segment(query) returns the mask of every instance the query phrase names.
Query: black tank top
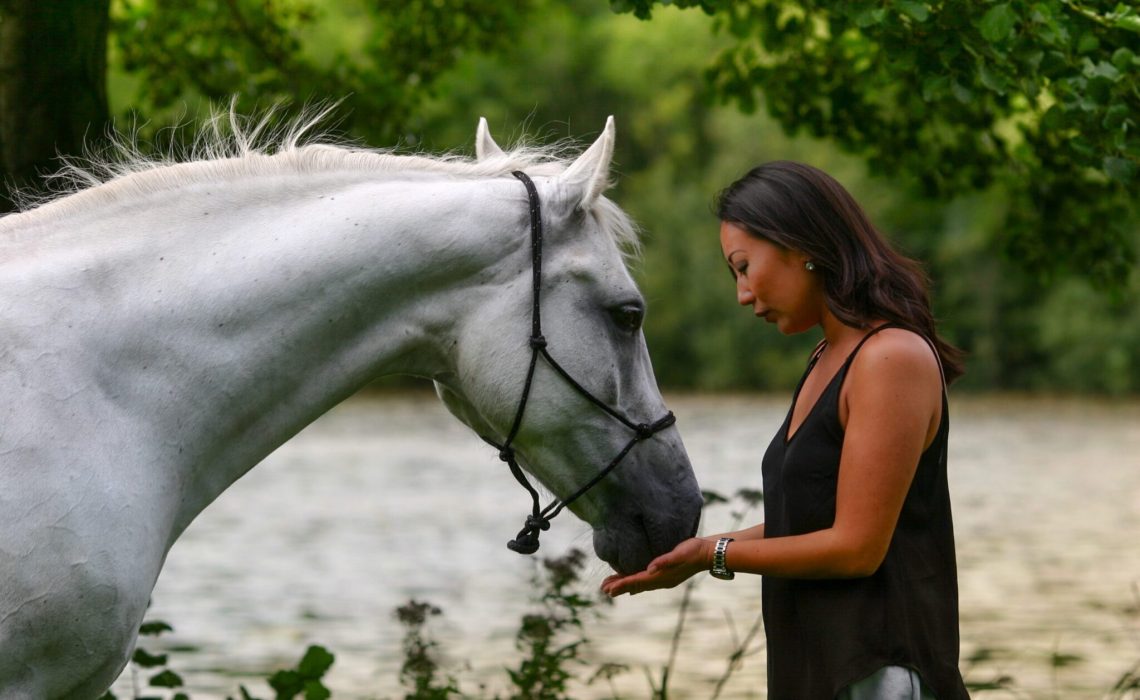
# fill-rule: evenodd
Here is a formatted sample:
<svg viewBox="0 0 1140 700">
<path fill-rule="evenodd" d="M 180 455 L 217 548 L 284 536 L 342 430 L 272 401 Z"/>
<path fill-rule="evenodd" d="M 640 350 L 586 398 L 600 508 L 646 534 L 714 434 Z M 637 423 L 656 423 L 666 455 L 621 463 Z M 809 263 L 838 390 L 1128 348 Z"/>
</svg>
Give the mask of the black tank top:
<svg viewBox="0 0 1140 700">
<path fill-rule="evenodd" d="M 763 614 L 767 639 L 769 697 L 773 700 L 832 700 L 844 687 L 890 664 L 915 669 L 939 700 L 961 700 L 969 697 L 958 668 L 959 644 L 957 574 L 946 466 L 949 419 L 945 389 L 940 424 L 932 444 L 922 453 L 884 561 L 870 577 L 851 579 L 796 579 L 767 576 L 763 577 Z M 893 324 L 886 324 L 870 331 L 850 354 L 791 439 L 787 441 L 792 409 L 765 453 L 762 464 L 766 538 L 803 534 L 828 528 L 834 523 L 838 473 L 845 432 L 839 421 L 839 392 L 855 355 L 869 337 Z M 820 355 L 817 350 L 795 392 L 792 410 L 805 380 Z"/>
</svg>

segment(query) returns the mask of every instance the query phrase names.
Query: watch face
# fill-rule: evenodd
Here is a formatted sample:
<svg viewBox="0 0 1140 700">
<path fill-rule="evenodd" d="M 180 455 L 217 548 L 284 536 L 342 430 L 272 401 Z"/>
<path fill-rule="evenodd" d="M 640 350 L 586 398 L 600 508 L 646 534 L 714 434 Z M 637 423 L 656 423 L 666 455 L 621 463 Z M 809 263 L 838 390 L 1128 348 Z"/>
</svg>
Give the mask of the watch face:
<svg viewBox="0 0 1140 700">
<path fill-rule="evenodd" d="M 733 580 L 735 576 L 734 572 L 729 571 L 725 570 L 710 570 L 710 574 L 714 577 L 723 580 Z"/>
</svg>

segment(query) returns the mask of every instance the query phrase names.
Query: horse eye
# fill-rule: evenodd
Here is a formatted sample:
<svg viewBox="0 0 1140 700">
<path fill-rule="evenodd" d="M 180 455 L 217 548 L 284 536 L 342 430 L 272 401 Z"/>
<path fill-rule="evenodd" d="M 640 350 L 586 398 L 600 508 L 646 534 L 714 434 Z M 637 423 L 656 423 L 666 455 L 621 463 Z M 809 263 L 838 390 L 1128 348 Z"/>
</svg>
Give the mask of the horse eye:
<svg viewBox="0 0 1140 700">
<path fill-rule="evenodd" d="M 618 306 L 611 309 L 611 314 L 616 324 L 624 330 L 634 332 L 640 329 L 644 316 L 644 308 L 639 304 L 631 303 Z"/>
</svg>

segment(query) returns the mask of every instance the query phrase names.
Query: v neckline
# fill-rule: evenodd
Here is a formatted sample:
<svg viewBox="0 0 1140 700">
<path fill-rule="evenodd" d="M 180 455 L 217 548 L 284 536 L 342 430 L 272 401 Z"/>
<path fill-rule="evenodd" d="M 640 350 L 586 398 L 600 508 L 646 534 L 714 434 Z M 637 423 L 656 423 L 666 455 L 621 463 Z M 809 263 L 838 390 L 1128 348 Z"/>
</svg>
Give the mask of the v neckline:
<svg viewBox="0 0 1140 700">
<path fill-rule="evenodd" d="M 895 322 L 887 321 L 870 329 L 854 346 L 820 392 L 800 423 L 796 428 L 794 433 L 790 433 L 801 391 L 811 373 L 817 366 L 823 352 L 831 346 L 824 339 L 814 354 L 794 393 L 792 403 L 783 431 L 783 442 L 785 449 L 798 436 L 803 428 L 815 413 L 820 403 L 840 375 L 846 370 L 852 359 L 870 337 L 888 327 L 899 327 Z"/>
<path fill-rule="evenodd" d="M 809 375 L 816 367 L 823 352 L 828 346 L 824 346 L 812 360 L 795 391 L 784 430 L 784 447 L 789 446 L 816 411 L 820 403 L 844 368 L 846 364 L 846 360 L 834 373 L 805 414 L 803 419 L 793 432 L 791 432 L 792 424 L 802 389 Z"/>
</svg>

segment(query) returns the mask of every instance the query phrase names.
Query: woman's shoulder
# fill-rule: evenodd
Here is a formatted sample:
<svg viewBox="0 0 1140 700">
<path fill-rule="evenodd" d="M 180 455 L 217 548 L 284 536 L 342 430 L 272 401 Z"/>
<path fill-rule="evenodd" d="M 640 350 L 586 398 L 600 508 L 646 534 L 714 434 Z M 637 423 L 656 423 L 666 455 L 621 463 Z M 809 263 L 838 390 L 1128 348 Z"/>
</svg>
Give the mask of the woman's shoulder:
<svg viewBox="0 0 1140 700">
<path fill-rule="evenodd" d="M 880 330 L 868 337 L 853 360 L 849 372 L 849 381 L 860 383 L 867 380 L 894 385 L 904 386 L 913 383 L 912 389 L 934 389 L 940 393 L 942 384 L 940 364 L 933 348 L 927 339 L 917 332 L 902 327 L 891 327 Z"/>
</svg>

